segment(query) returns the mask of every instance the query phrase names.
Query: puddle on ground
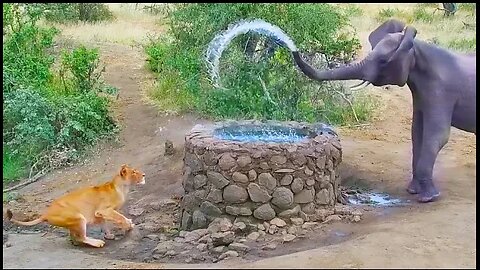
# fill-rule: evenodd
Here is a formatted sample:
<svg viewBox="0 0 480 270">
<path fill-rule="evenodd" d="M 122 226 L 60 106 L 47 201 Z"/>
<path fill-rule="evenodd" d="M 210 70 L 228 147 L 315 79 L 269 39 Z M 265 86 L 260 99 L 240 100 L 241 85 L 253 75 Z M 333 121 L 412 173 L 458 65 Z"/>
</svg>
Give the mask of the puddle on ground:
<svg viewBox="0 0 480 270">
<path fill-rule="evenodd" d="M 348 202 L 353 205 L 358 205 L 381 206 L 398 206 L 410 204 L 410 200 L 404 200 L 397 198 L 392 198 L 389 194 L 380 192 L 368 191 L 363 191 L 361 192 L 353 190 L 354 191 L 348 191 L 344 194 Z"/>
</svg>

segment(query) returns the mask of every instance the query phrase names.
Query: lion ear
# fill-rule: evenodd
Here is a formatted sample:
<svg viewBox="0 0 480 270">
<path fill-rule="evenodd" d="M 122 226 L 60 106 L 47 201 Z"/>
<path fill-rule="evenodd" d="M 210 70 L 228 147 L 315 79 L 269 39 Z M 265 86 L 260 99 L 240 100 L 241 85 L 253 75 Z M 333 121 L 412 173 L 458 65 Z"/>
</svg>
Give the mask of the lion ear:
<svg viewBox="0 0 480 270">
<path fill-rule="evenodd" d="M 125 164 L 124 163 L 121 167 L 120 173 L 120 177 L 121 175 L 122 177 L 126 175 L 127 173 L 127 167 L 126 169 L 127 165 Z"/>
</svg>

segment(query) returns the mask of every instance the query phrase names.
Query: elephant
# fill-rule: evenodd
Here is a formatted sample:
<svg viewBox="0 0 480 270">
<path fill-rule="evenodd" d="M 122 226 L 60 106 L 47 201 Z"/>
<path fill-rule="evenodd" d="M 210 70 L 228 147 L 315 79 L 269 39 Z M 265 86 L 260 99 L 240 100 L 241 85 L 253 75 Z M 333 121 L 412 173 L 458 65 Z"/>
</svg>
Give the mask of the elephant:
<svg viewBox="0 0 480 270">
<path fill-rule="evenodd" d="M 439 152 L 445 146 L 449 139 L 451 126 L 476 135 L 476 53 L 464 54 L 454 52 L 420 40 L 416 39 L 417 29 L 393 18 L 386 21 L 374 30 L 368 37 L 372 50 L 365 58 L 358 62 L 350 65 L 345 65 L 334 69 L 318 70 L 313 67 L 302 58 L 298 50 L 292 51 L 293 59 L 300 70 L 309 78 L 316 81 L 337 80 L 349 80 L 354 79 L 363 80 L 361 87 L 371 84 L 375 86 L 394 85 L 403 86 L 407 84 L 412 94 L 413 106 L 413 116 L 411 128 L 412 152 L 412 177 L 406 189 L 411 194 L 416 194 L 417 200 L 422 203 L 435 201 L 440 195 L 432 180 L 433 169 Z"/>
</svg>

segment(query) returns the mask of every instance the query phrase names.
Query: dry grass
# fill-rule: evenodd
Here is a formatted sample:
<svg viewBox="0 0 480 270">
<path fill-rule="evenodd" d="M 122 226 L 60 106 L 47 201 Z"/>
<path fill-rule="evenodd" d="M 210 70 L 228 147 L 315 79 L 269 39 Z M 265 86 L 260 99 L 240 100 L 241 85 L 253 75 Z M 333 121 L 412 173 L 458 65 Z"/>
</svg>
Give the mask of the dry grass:
<svg viewBox="0 0 480 270">
<path fill-rule="evenodd" d="M 437 11 L 433 14 L 438 5 L 432 4 L 342 4 L 342 6 L 350 5 L 350 7 L 360 9 L 362 13 L 350 17 L 351 23 L 356 29 L 361 41 L 364 53 L 369 51 L 371 47 L 367 39 L 369 34 L 373 30 L 390 16 L 385 16 L 393 13 L 393 17 L 412 25 L 418 30 L 417 38 L 426 41 L 433 42 L 443 47 L 459 51 L 475 51 L 476 47 L 476 27 L 465 27 L 464 22 L 475 25 L 476 21 L 475 13 L 470 10 L 463 8 L 461 3 L 458 11 L 454 16 L 444 17 L 442 11 Z"/>
<path fill-rule="evenodd" d="M 109 8 L 113 12 L 117 19 L 111 22 L 104 22 L 92 24 L 90 23 L 82 23 L 70 25 L 55 25 L 62 31 L 62 35 L 68 39 L 73 39 L 79 42 L 85 43 L 96 42 L 107 42 L 129 45 L 144 44 L 150 35 L 155 35 L 162 32 L 163 28 L 159 22 L 158 17 L 147 13 L 142 10 L 142 4 L 138 4 L 138 9 L 135 9 L 135 4 L 108 4 Z"/>
</svg>

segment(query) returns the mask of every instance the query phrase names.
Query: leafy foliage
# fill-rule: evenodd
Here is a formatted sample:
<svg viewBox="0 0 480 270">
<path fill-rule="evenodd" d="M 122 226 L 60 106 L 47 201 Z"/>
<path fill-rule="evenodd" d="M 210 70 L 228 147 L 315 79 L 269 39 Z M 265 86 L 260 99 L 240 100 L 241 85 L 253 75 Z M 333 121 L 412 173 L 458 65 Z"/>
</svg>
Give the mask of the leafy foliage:
<svg viewBox="0 0 480 270">
<path fill-rule="evenodd" d="M 207 115 L 217 118 L 251 118 L 308 121 L 325 121 L 334 124 L 342 124 L 348 118 L 334 117 L 332 112 L 338 111 L 347 106 L 339 97 L 332 97 L 334 92 L 325 90 L 331 88 L 340 92 L 344 90 L 340 84 L 330 83 L 319 84 L 311 81 L 297 71 L 290 53 L 287 49 L 272 46 L 269 39 L 252 33 L 236 38 L 223 53 L 220 66 L 222 85 L 227 89 L 221 90 L 213 88 L 205 71 L 204 55 L 207 45 L 219 31 L 240 20 L 260 18 L 280 27 L 293 39 L 301 51 L 311 55 L 320 52 L 324 54 L 329 62 L 349 62 L 360 47 L 358 40 L 349 26 L 346 14 L 327 4 L 245 4 L 241 3 L 229 4 L 211 4 L 178 4 L 165 11 L 169 28 L 168 36 L 157 39 L 152 39 L 145 49 L 148 56 L 148 67 L 159 74 L 156 88 L 150 91 L 150 96 L 157 100 L 164 109 L 189 110 L 195 109 Z M 254 47 L 264 47 L 263 52 L 245 53 L 247 45 L 254 40 Z M 273 47 L 273 53 L 263 53 L 268 49 Z M 319 102 L 330 98 L 333 102 Z M 352 115 L 352 111 L 348 110 L 345 115 Z M 362 119 L 368 119 L 367 112 Z"/>
<path fill-rule="evenodd" d="M 108 112 L 109 98 L 97 94 L 107 88 L 101 79 L 101 72 L 98 68 L 99 56 L 97 51 L 81 47 L 69 52 L 64 52 L 60 73 L 51 68 L 55 58 L 47 52 L 53 45 L 53 39 L 58 30 L 40 27 L 35 23 L 41 17 L 36 6 L 27 4 L 22 11 L 19 4 L 4 4 L 4 25 L 8 30 L 4 37 L 3 60 L 3 100 L 4 104 L 3 117 L 3 140 L 4 180 L 12 180 L 23 175 L 25 169 L 30 167 L 41 156 L 47 155 L 56 149 L 81 149 L 95 142 L 98 138 L 112 133 L 115 129 L 115 125 Z M 44 167 L 50 164 L 39 164 Z"/>
</svg>

